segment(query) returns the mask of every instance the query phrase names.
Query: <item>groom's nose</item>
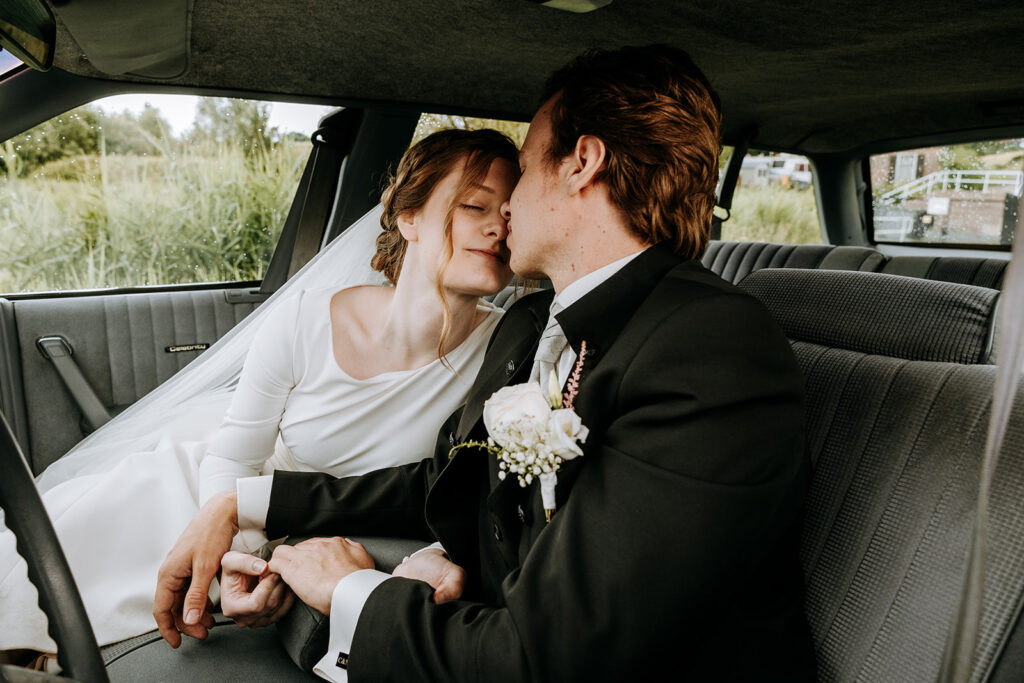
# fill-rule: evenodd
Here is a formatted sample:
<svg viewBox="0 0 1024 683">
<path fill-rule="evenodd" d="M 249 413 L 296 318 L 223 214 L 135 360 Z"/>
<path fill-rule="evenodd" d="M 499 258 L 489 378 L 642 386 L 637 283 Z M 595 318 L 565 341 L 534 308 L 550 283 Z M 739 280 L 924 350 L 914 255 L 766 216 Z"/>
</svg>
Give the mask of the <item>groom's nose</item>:
<svg viewBox="0 0 1024 683">
<path fill-rule="evenodd" d="M 510 200 L 507 200 L 501 204 L 500 211 L 502 216 L 506 222 L 511 220 L 511 215 Z"/>
</svg>

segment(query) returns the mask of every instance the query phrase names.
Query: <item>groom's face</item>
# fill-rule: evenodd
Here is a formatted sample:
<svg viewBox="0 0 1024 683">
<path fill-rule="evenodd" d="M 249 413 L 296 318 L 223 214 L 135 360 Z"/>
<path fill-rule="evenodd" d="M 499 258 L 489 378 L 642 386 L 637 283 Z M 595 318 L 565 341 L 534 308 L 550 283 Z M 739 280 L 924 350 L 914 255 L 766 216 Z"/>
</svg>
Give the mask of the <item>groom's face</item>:
<svg viewBox="0 0 1024 683">
<path fill-rule="evenodd" d="M 529 130 L 519 155 L 519 163 L 522 174 L 509 201 L 510 222 L 507 244 L 511 252 L 511 268 L 515 273 L 528 278 L 541 278 L 547 276 L 549 264 L 562 257 L 562 244 L 559 239 L 559 225 L 566 225 L 561 219 L 561 213 L 565 208 L 564 197 L 559 195 L 559 165 L 554 166 L 545 158 L 552 134 L 550 112 L 554 97 L 541 107 L 530 123 Z"/>
</svg>

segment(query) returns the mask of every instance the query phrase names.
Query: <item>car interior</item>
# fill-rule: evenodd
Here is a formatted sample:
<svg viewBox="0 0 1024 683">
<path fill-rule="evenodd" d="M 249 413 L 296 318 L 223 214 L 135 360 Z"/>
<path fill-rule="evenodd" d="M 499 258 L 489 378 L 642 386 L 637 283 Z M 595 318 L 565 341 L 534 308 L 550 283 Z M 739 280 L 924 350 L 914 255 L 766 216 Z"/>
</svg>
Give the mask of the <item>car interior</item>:
<svg viewBox="0 0 1024 683">
<path fill-rule="evenodd" d="M 0 9 L 0 35 L 21 19 L 53 52 L 15 53 L 46 70 L 20 65 L 0 74 L 0 141 L 15 140 L 28 129 L 85 104 L 125 92 L 236 97 L 333 107 L 319 124 L 264 276 L 253 280 L 0 293 L 0 411 L 4 419 L 0 505 L 37 580 L 66 675 L 80 680 L 171 680 L 184 657 L 190 678 L 314 679 L 310 671 L 323 638 L 322 622 L 298 607 L 287 627 L 252 630 L 216 627 L 209 640 L 172 651 L 153 633 L 98 649 L 92 637 L 31 480 L 83 438 L 179 371 L 242 320 L 330 241 L 377 204 L 382 180 L 408 146 L 422 113 L 529 121 L 548 73 L 589 48 L 665 43 L 686 49 L 708 75 L 723 103 L 722 143 L 731 150 L 721 171 L 719 203 L 703 265 L 762 301 L 790 340 L 805 379 L 807 452 L 814 466 L 801 541 L 808 613 L 821 681 L 936 681 L 958 624 L 999 364 L 1007 362 L 996 324 L 1009 305 L 1003 291 L 1015 234 L 1024 223 L 1024 153 L 978 181 L 929 168 L 924 151 L 899 170 L 908 150 L 1021 139 L 1024 150 L 1024 8 L 1003 0 L 974 7 L 917 0 L 881 5 L 743 2 L 719 4 L 615 0 L 501 0 L 253 3 L 156 0 L 144 3 L 20 0 Z M 987 538 L 980 622 L 964 680 L 1001 683 L 1024 678 L 1024 394 L 1018 390 L 987 499 Z M 741 162 L 754 149 L 799 156 L 809 161 L 820 243 L 801 244 L 731 239 L 745 191 Z M 998 204 L 996 228 L 958 240 L 951 221 L 966 193 L 978 190 Z M 942 198 L 886 204 L 878 196 L 901 189 L 935 176 Z M 386 538 L 366 542 L 382 567 L 400 559 L 406 546 Z M 6 680 L 45 680 L 51 676 L 4 665 Z M 516 298 L 512 288 L 494 298 L 506 308 Z M 892 157 L 888 177 L 875 171 Z"/>
</svg>

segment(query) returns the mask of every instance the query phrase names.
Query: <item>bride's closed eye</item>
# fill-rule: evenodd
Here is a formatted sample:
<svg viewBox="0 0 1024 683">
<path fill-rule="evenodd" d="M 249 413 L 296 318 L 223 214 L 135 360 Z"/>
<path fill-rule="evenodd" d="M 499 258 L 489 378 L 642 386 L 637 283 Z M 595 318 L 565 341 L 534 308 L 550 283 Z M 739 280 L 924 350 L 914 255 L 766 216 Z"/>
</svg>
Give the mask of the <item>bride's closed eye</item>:
<svg viewBox="0 0 1024 683">
<path fill-rule="evenodd" d="M 483 211 L 485 207 L 477 205 L 465 203 L 460 203 L 460 207 L 467 210 Z"/>
</svg>

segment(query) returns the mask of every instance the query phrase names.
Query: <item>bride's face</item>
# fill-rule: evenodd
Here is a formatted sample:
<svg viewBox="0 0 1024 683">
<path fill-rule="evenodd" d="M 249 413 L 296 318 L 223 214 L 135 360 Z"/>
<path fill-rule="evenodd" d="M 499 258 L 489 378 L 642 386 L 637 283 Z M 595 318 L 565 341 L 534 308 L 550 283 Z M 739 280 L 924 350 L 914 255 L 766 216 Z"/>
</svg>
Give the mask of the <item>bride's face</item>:
<svg viewBox="0 0 1024 683">
<path fill-rule="evenodd" d="M 443 285 L 448 292 L 473 296 L 484 296 L 496 293 L 507 285 L 512 275 L 509 265 L 510 254 L 506 242 L 508 227 L 501 210 L 503 205 L 510 197 L 518 176 L 518 169 L 506 159 L 493 160 L 483 181 L 456 200 L 452 219 L 451 238 L 452 253 L 443 274 Z M 433 281 L 439 268 L 445 262 L 444 223 L 450 199 L 461 178 L 462 168 L 461 164 L 437 185 L 424 207 L 415 217 L 415 249 L 425 275 Z"/>
</svg>

